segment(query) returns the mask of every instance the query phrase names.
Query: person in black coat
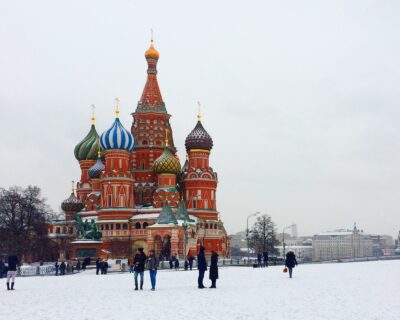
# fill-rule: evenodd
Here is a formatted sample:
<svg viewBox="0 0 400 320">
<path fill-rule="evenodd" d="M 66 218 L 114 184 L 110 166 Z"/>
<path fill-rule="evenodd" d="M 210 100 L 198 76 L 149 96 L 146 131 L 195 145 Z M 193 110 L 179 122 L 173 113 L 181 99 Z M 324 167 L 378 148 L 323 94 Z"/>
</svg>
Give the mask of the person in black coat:
<svg viewBox="0 0 400 320">
<path fill-rule="evenodd" d="M 216 288 L 216 282 L 218 278 L 218 255 L 215 251 L 211 251 L 212 255 L 211 256 L 211 260 L 209 272 L 209 277 L 212 282 L 212 286 L 209 288 Z"/>
<path fill-rule="evenodd" d="M 79 259 L 78 260 L 76 265 L 76 269 L 78 273 L 80 272 L 81 268 L 81 263 Z"/>
<path fill-rule="evenodd" d="M 292 278 L 292 276 L 293 268 L 298 265 L 296 258 L 296 257 L 293 251 L 289 251 L 286 255 L 285 266 L 288 268 L 289 272 L 289 277 Z"/>
<path fill-rule="evenodd" d="M 102 263 L 102 274 L 106 275 L 107 274 L 109 265 L 107 260 L 104 260 Z"/>
<path fill-rule="evenodd" d="M 268 253 L 266 250 L 263 254 L 264 263 L 264 267 L 268 267 Z"/>
<path fill-rule="evenodd" d="M 138 277 L 140 274 L 140 290 L 143 290 L 144 276 L 145 265 L 147 260 L 147 257 L 143 250 L 145 249 L 141 248 L 138 248 L 137 252 L 134 258 L 134 274 L 135 286 L 135 290 L 138 290 Z"/>
<path fill-rule="evenodd" d="M 263 267 L 262 266 L 262 257 L 261 253 L 258 253 L 257 258 L 257 263 L 258 261 L 257 266 L 259 268 Z"/>
<path fill-rule="evenodd" d="M 58 276 L 59 274 L 59 268 L 58 259 L 55 263 L 55 275 Z"/>
<path fill-rule="evenodd" d="M 60 267 L 60 274 L 61 276 L 65 275 L 66 265 L 64 261 L 62 261 L 62 264 L 61 262 L 59 269 Z"/>
<path fill-rule="evenodd" d="M 205 256 L 205 248 L 202 246 L 200 246 L 200 248 L 199 253 L 197 258 L 199 275 L 198 276 L 198 288 L 201 289 L 205 288 L 204 284 L 203 286 L 203 281 L 205 272 L 207 269 L 207 264 Z"/>
<path fill-rule="evenodd" d="M 0 279 L 3 278 L 4 274 L 5 264 L 1 258 L 0 260 Z"/>
<path fill-rule="evenodd" d="M 101 262 L 99 258 L 97 258 L 96 263 L 96 275 L 99 275 L 99 272 L 101 268 Z"/>
<path fill-rule="evenodd" d="M 190 270 L 192 270 L 193 266 L 193 263 L 194 259 L 193 255 L 191 255 L 188 257 L 188 261 Z"/>
<path fill-rule="evenodd" d="M 7 290 L 14 290 L 14 287 L 15 279 L 17 271 L 17 267 L 19 263 L 18 257 L 15 255 L 10 255 L 8 258 L 8 263 L 7 282 Z M 11 289 L 10 286 L 10 279 L 11 281 Z"/>
</svg>

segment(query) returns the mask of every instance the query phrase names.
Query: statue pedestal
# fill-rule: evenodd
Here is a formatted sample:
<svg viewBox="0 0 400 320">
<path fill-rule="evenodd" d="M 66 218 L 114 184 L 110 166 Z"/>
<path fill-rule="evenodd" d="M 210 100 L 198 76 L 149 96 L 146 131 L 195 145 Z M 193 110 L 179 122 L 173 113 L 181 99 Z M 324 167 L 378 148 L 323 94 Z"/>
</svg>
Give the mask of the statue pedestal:
<svg viewBox="0 0 400 320">
<path fill-rule="evenodd" d="M 71 242 L 72 252 L 72 257 L 75 258 L 84 258 L 89 257 L 93 258 L 98 257 L 101 255 L 101 247 L 103 243 L 103 241 L 99 240 L 87 240 L 84 239 L 80 240 L 76 240 Z"/>
</svg>

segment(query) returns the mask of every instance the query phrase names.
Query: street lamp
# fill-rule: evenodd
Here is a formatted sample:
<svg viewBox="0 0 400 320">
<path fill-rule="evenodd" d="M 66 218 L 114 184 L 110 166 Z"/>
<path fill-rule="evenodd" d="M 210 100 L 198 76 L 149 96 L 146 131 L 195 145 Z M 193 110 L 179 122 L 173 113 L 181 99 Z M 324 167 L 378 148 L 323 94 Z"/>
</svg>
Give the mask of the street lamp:
<svg viewBox="0 0 400 320">
<path fill-rule="evenodd" d="M 250 263 L 250 259 L 249 242 L 249 218 L 255 216 L 259 215 L 261 213 L 257 211 L 257 212 L 250 214 L 247 216 L 247 227 L 246 231 L 247 247 L 247 252 L 248 264 Z"/>
<path fill-rule="evenodd" d="M 283 258 L 284 260 L 285 256 L 286 251 L 284 238 L 285 234 L 285 230 L 293 227 L 295 225 L 293 224 L 292 224 L 288 226 L 283 228 L 282 236 L 283 248 Z"/>
</svg>

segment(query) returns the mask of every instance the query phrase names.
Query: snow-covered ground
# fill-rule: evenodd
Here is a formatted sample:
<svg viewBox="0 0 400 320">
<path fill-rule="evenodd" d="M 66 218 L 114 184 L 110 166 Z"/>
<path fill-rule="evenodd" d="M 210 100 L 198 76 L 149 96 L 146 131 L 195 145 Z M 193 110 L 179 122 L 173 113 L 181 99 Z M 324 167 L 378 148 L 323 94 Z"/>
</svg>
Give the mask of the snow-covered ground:
<svg viewBox="0 0 400 320">
<path fill-rule="evenodd" d="M 38 319 L 65 320 L 104 319 L 111 320 L 128 319 L 157 320 L 168 319 L 178 320 L 213 319 L 272 319 L 283 320 L 344 319 L 348 320 L 359 319 L 398 319 L 400 312 L 400 260 L 353 263 L 313 265 L 299 265 L 294 271 L 294 278 L 289 280 L 287 274 L 282 273 L 282 267 L 270 267 L 266 269 L 257 269 L 241 267 L 230 267 L 220 268 L 220 279 L 217 284 L 217 289 L 197 289 L 197 271 L 159 271 L 158 276 L 157 290 L 153 292 L 149 290 L 149 274 L 145 273 L 145 291 L 133 291 L 133 276 L 127 273 L 109 274 L 105 276 L 96 276 L 92 270 L 77 275 L 60 277 L 52 276 L 17 278 L 15 291 L 6 291 L 5 279 L 0 279 L 0 319 Z M 209 286 L 209 279 L 204 282 Z"/>
</svg>

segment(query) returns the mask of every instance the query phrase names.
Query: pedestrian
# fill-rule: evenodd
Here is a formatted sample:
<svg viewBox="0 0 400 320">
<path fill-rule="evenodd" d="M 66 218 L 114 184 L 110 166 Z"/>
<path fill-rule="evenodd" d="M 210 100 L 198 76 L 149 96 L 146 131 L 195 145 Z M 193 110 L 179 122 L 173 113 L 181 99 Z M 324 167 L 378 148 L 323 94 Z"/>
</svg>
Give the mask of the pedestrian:
<svg viewBox="0 0 400 320">
<path fill-rule="evenodd" d="M 97 258 L 96 261 L 96 275 L 99 275 L 99 272 L 101 268 L 101 263 L 100 258 Z"/>
<path fill-rule="evenodd" d="M 135 290 L 138 290 L 138 277 L 140 274 L 140 290 L 143 290 L 144 276 L 145 265 L 147 258 L 143 250 L 145 250 L 142 248 L 138 248 L 137 252 L 134 257 L 134 274 L 135 286 Z"/>
<path fill-rule="evenodd" d="M 2 279 L 4 274 L 5 264 L 1 258 L 0 260 L 0 279 Z"/>
<path fill-rule="evenodd" d="M 185 259 L 184 266 L 184 270 L 187 271 L 189 267 L 189 263 L 187 259 Z"/>
<path fill-rule="evenodd" d="M 80 272 L 81 268 L 81 263 L 79 259 L 78 260 L 76 265 L 76 269 L 78 273 Z"/>
<path fill-rule="evenodd" d="M 174 257 L 174 264 L 175 270 L 179 270 L 179 268 L 180 264 L 178 259 L 176 255 Z"/>
<path fill-rule="evenodd" d="M 8 263 L 7 282 L 7 290 L 14 290 L 14 287 L 15 279 L 17 271 L 17 267 L 19 263 L 18 257 L 15 255 L 10 255 L 8 258 Z M 10 279 L 11 281 L 11 289 L 10 286 Z"/>
<path fill-rule="evenodd" d="M 194 258 L 192 254 L 188 257 L 188 259 L 189 267 L 192 272 Z"/>
<path fill-rule="evenodd" d="M 258 261 L 257 267 L 260 268 L 262 267 L 262 257 L 261 253 L 258 253 L 257 258 L 257 263 Z"/>
<path fill-rule="evenodd" d="M 268 252 L 266 251 L 264 252 L 263 253 L 264 267 L 268 267 Z"/>
<path fill-rule="evenodd" d="M 102 265 L 102 274 L 106 275 L 107 274 L 109 265 L 107 259 L 104 259 Z"/>
<path fill-rule="evenodd" d="M 84 259 L 81 265 L 82 272 L 83 271 L 87 270 L 86 269 L 86 260 Z"/>
<path fill-rule="evenodd" d="M 173 257 L 170 257 L 169 259 L 169 263 L 170 269 L 173 269 Z"/>
<path fill-rule="evenodd" d="M 134 266 L 133 262 L 133 258 L 131 256 L 128 260 L 129 273 L 133 273 Z"/>
<path fill-rule="evenodd" d="M 149 253 L 149 255 L 147 261 L 147 269 L 149 270 L 151 283 L 152 288 L 150 289 L 153 291 L 155 291 L 157 270 L 159 266 L 159 259 L 156 255 L 154 250 L 150 250 Z"/>
<path fill-rule="evenodd" d="M 204 275 L 206 270 L 207 270 L 207 264 L 205 256 L 205 248 L 202 246 L 200 246 L 199 254 L 198 255 L 197 259 L 199 275 L 198 276 L 198 288 L 201 289 L 205 288 L 203 284 Z"/>
<path fill-rule="evenodd" d="M 292 278 L 292 276 L 293 268 L 298 265 L 296 258 L 296 257 L 293 251 L 289 251 L 286 255 L 285 266 L 288 268 L 289 272 L 289 277 Z"/>
<path fill-rule="evenodd" d="M 66 265 L 64 261 L 62 261 L 62 264 L 61 262 L 59 269 L 60 267 L 60 274 L 61 276 L 65 275 Z"/>
<path fill-rule="evenodd" d="M 210 288 L 216 288 L 216 282 L 218 278 L 218 255 L 215 251 L 211 251 L 211 260 L 209 272 L 209 277 L 212 282 L 212 284 Z"/>
<path fill-rule="evenodd" d="M 56 268 L 56 276 L 58 276 L 58 271 L 60 268 L 60 264 L 59 266 L 58 261 L 57 259 L 55 265 L 54 263 L 54 268 Z"/>
</svg>

